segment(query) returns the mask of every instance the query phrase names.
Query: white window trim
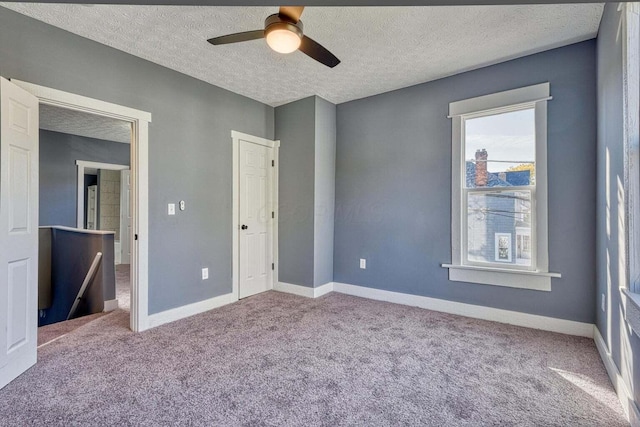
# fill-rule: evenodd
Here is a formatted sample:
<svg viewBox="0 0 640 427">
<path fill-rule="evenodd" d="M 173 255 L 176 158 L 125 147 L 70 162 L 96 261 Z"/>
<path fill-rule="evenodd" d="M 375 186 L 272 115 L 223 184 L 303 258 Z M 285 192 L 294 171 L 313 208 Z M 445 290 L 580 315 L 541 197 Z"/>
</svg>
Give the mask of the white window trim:
<svg viewBox="0 0 640 427">
<path fill-rule="evenodd" d="M 622 45 L 623 119 L 624 169 L 624 193 L 626 197 L 624 208 L 624 217 L 627 230 L 618 230 L 625 233 L 625 252 L 624 257 L 626 264 L 624 271 L 619 271 L 619 289 L 624 310 L 624 318 L 636 335 L 640 336 L 640 227 L 638 223 L 640 219 L 640 148 L 638 144 L 640 137 L 640 124 L 638 120 L 638 111 L 640 107 L 640 63 L 638 59 L 638 52 L 640 48 L 640 26 L 639 22 L 640 10 L 638 3 L 625 3 L 621 8 L 622 14 L 621 36 L 623 40 Z M 606 310 L 608 314 L 613 308 L 611 301 L 613 289 L 608 288 L 606 299 Z"/>
<path fill-rule="evenodd" d="M 449 280 L 545 291 L 551 291 L 551 277 L 560 278 L 560 273 L 549 273 L 548 268 L 548 221 L 547 168 L 547 101 L 551 100 L 549 82 L 450 103 L 449 116 L 452 120 L 452 263 L 441 266 L 449 269 Z M 463 238 L 466 234 L 462 228 L 465 223 L 462 217 L 464 209 L 462 185 L 462 173 L 465 161 L 462 151 L 463 124 L 465 119 L 501 112 L 521 110 L 525 108 L 535 108 L 536 146 L 536 188 L 532 195 L 535 206 L 535 245 L 531 248 L 536 261 L 536 270 L 521 270 L 488 266 L 467 265 L 463 261 Z"/>
</svg>

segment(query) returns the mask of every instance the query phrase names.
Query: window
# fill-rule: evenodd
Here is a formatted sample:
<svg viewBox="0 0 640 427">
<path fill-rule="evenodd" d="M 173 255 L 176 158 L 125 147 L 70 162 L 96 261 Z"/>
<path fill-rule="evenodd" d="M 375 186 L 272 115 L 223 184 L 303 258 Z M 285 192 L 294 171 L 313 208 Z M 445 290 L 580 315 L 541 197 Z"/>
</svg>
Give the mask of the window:
<svg viewBox="0 0 640 427">
<path fill-rule="evenodd" d="M 453 123 L 452 142 L 452 264 L 443 264 L 449 271 L 449 280 L 542 290 L 550 290 L 551 277 L 560 277 L 559 273 L 548 273 L 546 145 L 546 120 L 549 83 L 523 88 L 451 103 L 450 114 Z"/>
</svg>

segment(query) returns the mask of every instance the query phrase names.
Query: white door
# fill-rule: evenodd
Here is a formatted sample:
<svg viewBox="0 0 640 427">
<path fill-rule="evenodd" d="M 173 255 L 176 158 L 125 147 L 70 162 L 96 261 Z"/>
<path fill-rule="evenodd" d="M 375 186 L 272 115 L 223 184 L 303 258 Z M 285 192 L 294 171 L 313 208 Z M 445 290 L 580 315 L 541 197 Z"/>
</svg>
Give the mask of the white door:
<svg viewBox="0 0 640 427">
<path fill-rule="evenodd" d="M 247 297 L 271 289 L 272 267 L 272 235 L 271 219 L 272 215 L 271 202 L 271 161 L 273 157 L 273 149 L 260 145 L 241 140 L 239 148 L 240 169 L 239 218 L 240 229 L 239 248 L 239 298 Z"/>
<path fill-rule="evenodd" d="M 38 237 L 38 132 L 39 126 L 38 99 L 0 76 L 0 389 L 36 363 L 37 329 Z"/>
<path fill-rule="evenodd" d="M 131 170 L 123 170 L 121 173 L 121 204 L 120 238 L 121 260 L 121 264 L 130 264 L 131 252 L 131 227 L 130 186 Z"/>
<path fill-rule="evenodd" d="M 87 229 L 92 230 L 96 230 L 97 200 L 97 185 L 88 186 L 87 214 Z"/>
</svg>

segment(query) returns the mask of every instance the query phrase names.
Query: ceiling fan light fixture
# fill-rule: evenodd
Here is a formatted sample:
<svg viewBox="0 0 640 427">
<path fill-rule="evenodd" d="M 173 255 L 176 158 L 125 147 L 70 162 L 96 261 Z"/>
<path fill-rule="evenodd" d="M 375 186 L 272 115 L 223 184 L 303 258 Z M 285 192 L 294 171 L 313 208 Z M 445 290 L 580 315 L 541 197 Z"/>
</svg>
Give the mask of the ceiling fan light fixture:
<svg viewBox="0 0 640 427">
<path fill-rule="evenodd" d="M 278 53 L 287 54 L 296 51 L 299 47 L 301 43 L 301 38 L 295 33 L 287 29 L 275 29 L 266 33 L 266 41 L 270 48 Z"/>
<path fill-rule="evenodd" d="M 265 30 L 264 35 L 267 43 L 271 49 L 277 52 L 285 54 L 293 52 L 297 50 L 301 43 L 303 35 L 302 21 L 294 22 L 278 14 L 275 14 L 268 17 L 265 21 Z"/>
</svg>

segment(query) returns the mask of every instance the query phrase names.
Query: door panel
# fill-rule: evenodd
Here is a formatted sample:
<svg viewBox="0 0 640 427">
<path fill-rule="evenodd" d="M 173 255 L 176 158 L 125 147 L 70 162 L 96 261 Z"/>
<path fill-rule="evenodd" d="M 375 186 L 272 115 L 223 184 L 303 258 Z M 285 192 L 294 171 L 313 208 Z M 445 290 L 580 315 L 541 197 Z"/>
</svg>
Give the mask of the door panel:
<svg viewBox="0 0 640 427">
<path fill-rule="evenodd" d="M 270 186 L 272 173 L 270 165 L 273 149 L 260 145 L 240 140 L 240 214 L 239 223 L 247 228 L 239 230 L 240 258 L 239 297 L 243 298 L 270 289 L 272 280 L 271 221 L 271 190 Z"/>
<path fill-rule="evenodd" d="M 38 234 L 38 102 L 37 98 L 0 77 L 0 304 L 0 389 L 36 362 L 37 328 Z"/>
<path fill-rule="evenodd" d="M 11 146 L 9 150 L 9 159 L 10 195 L 9 200 L 10 206 L 8 206 L 10 216 L 9 219 L 9 233 L 15 233 L 28 232 L 29 220 L 29 206 L 30 190 L 29 186 L 30 166 L 30 156 L 28 151 L 19 147 Z"/>
<path fill-rule="evenodd" d="M 19 260 L 8 264 L 8 287 L 7 308 L 7 352 L 10 353 L 27 343 L 28 332 L 27 330 L 28 320 L 26 314 L 28 309 L 27 305 L 29 288 L 29 260 Z"/>
</svg>

